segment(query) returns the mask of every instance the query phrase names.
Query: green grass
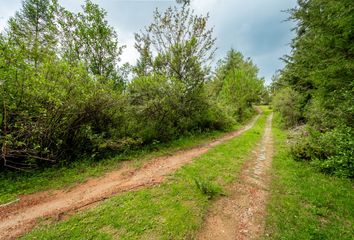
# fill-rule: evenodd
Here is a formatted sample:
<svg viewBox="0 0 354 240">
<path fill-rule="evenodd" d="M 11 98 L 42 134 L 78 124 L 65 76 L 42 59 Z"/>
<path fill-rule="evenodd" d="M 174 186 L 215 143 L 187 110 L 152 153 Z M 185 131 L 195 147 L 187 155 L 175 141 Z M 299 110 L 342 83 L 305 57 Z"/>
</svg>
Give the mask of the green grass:
<svg viewBox="0 0 354 240">
<path fill-rule="evenodd" d="M 24 237 L 24 239 L 118 239 L 164 239 L 191 239 L 202 225 L 207 209 L 215 195 L 222 193 L 225 186 L 235 181 L 237 174 L 245 160 L 249 157 L 256 143 L 260 141 L 262 136 L 268 111 L 258 119 L 253 128 L 236 138 L 217 146 L 183 167 L 171 176 L 161 185 L 137 191 L 120 194 L 102 203 L 97 207 L 75 215 L 65 221 L 50 225 L 44 225 Z"/>
<path fill-rule="evenodd" d="M 268 235 L 266 239 L 349 239 L 354 239 L 354 198 L 353 183 L 348 180 L 340 179 L 319 173 L 307 163 L 299 162 L 294 161 L 290 155 L 288 146 L 286 144 L 286 132 L 279 129 L 279 117 L 275 116 L 273 128 L 273 134 L 275 141 L 276 153 L 273 160 L 273 179 L 271 187 L 271 195 L 269 203 L 267 207 L 268 211 L 266 231 Z"/>
</svg>

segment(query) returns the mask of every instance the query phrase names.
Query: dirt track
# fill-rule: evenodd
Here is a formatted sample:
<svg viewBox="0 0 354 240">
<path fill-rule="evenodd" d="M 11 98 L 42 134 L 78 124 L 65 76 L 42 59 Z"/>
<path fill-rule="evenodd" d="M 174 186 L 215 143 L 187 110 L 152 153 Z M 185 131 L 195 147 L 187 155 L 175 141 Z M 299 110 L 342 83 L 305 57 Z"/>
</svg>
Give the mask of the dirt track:
<svg viewBox="0 0 354 240">
<path fill-rule="evenodd" d="M 203 145 L 186 150 L 177 152 L 170 156 L 156 158 L 151 160 L 139 169 L 135 169 L 128 164 L 120 169 L 109 173 L 99 178 L 91 179 L 84 183 L 73 187 L 70 191 L 58 190 L 41 192 L 21 197 L 19 202 L 6 206 L 0 207 L 0 239 L 14 239 L 32 229 L 36 224 L 37 219 L 41 218 L 52 217 L 56 218 L 60 220 L 63 213 L 75 211 L 108 198 L 115 194 L 143 187 L 150 186 L 161 183 L 165 176 L 173 172 L 196 157 L 206 152 L 211 148 L 223 142 L 238 136 L 252 127 L 259 116 L 257 116 L 247 125 L 241 129 L 226 135 L 221 138 Z"/>
<path fill-rule="evenodd" d="M 273 150 L 273 146 L 271 132 L 271 128 L 272 114 L 267 120 L 267 124 L 264 135 L 261 142 L 254 152 L 252 159 L 245 163 L 241 172 L 239 181 L 232 185 L 228 190 L 228 196 L 221 198 L 214 203 L 206 219 L 205 224 L 199 233 L 198 239 L 203 240 L 223 240 L 236 239 L 240 240 L 249 239 L 256 239 L 262 236 L 264 228 L 264 218 L 266 202 L 268 194 L 267 187 L 269 183 L 268 171 L 271 165 Z"/>
</svg>

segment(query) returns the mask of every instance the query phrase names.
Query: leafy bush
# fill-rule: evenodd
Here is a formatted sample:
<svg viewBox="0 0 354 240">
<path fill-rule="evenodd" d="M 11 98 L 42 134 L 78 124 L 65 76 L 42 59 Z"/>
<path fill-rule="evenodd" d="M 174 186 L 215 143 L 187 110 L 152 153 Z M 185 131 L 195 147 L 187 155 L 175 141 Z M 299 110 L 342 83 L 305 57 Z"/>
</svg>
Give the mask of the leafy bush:
<svg viewBox="0 0 354 240">
<path fill-rule="evenodd" d="M 307 137 L 303 136 L 293 145 L 292 150 L 293 155 L 295 156 L 297 160 L 313 160 L 313 165 L 317 167 L 322 171 L 329 174 L 337 175 L 335 176 L 354 178 L 354 130 L 351 128 L 342 126 L 322 133 L 312 129 Z"/>
<path fill-rule="evenodd" d="M 230 127 L 231 123 L 218 107 L 210 104 L 201 90 L 192 94 L 185 94 L 185 85 L 179 81 L 172 78 L 168 79 L 164 76 L 155 74 L 150 76 L 140 77 L 135 78 L 127 87 L 127 97 L 130 108 L 129 119 L 129 134 L 134 138 L 140 138 L 146 143 L 150 143 L 156 140 L 163 142 L 167 141 L 189 132 L 210 130 L 214 129 L 223 130 Z"/>
<path fill-rule="evenodd" d="M 119 129 L 121 110 L 118 94 L 111 90 L 108 85 L 103 85 L 90 77 L 82 67 L 73 67 L 62 61 L 54 59 L 48 59 L 38 70 L 36 75 L 22 76 L 22 92 L 15 87 L 17 83 L 8 77 L 3 86 L 4 90 L 1 95 L 4 100 L 4 110 L 6 114 L 0 134 L 4 136 L 0 141 L 1 145 L 5 147 L 4 154 L 7 166 L 18 168 L 23 168 L 46 163 L 61 159 L 70 159 L 95 150 L 105 138 L 112 137 L 111 128 Z"/>
</svg>

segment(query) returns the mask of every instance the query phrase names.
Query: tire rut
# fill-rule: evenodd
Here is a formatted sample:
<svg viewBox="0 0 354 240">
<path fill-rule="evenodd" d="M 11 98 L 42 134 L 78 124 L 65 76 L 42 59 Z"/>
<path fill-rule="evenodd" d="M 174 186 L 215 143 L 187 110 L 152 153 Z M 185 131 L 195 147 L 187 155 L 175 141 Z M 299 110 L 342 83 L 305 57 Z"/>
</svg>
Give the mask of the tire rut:
<svg viewBox="0 0 354 240">
<path fill-rule="evenodd" d="M 271 134 L 271 130 L 272 114 L 267 119 L 266 127 L 262 139 L 253 152 L 251 159 L 245 163 L 241 171 L 239 180 L 228 188 L 228 195 L 219 199 L 212 205 L 211 209 L 207 215 L 204 225 L 197 235 L 197 239 L 202 240 L 222 240 L 235 239 L 239 240 L 254 239 L 258 239 L 264 233 L 264 220 L 266 201 L 268 196 L 269 174 L 269 170 L 271 166 L 273 151 L 273 142 Z"/>
</svg>

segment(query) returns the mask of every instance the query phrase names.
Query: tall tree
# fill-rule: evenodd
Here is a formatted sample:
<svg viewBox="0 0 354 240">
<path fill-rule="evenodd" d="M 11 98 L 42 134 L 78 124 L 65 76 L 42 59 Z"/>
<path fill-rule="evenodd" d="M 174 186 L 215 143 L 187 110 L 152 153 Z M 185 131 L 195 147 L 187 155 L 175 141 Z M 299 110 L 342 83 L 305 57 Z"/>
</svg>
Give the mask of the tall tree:
<svg viewBox="0 0 354 240">
<path fill-rule="evenodd" d="M 327 116 L 321 119 L 317 119 L 322 128 L 331 128 L 336 126 L 340 122 L 345 122 L 345 124 L 353 125 L 353 110 L 348 112 L 348 108 L 352 99 L 352 94 L 354 65 L 353 61 L 354 51 L 354 34 L 352 30 L 354 27 L 354 5 L 353 1 L 347 0 L 331 1 L 323 0 L 299 0 L 298 7 L 290 10 L 291 15 L 290 19 L 297 22 L 296 31 L 297 35 L 292 42 L 293 54 L 285 58 L 287 64 L 282 73 L 282 80 L 304 96 L 303 108 L 308 109 L 315 105 L 323 107 L 322 111 L 326 113 Z M 312 115 L 307 115 L 310 121 Z M 325 119 L 332 121 L 321 121 Z M 344 104 L 337 104 L 340 102 Z"/>
<path fill-rule="evenodd" d="M 213 30 L 207 27 L 208 16 L 196 16 L 186 3 L 181 6 L 168 8 L 165 12 L 161 13 L 158 9 L 155 10 L 153 22 L 142 31 L 135 35 L 136 42 L 135 46 L 140 54 L 140 58 L 134 69 L 137 76 L 128 86 L 129 99 L 135 110 L 136 119 L 145 119 L 142 123 L 136 124 L 141 132 L 149 133 L 150 139 L 166 140 L 192 130 L 199 129 L 206 125 L 209 105 L 205 93 L 205 82 L 210 72 L 210 64 L 215 52 L 215 39 L 212 34 Z"/>
<path fill-rule="evenodd" d="M 81 50 L 83 44 L 79 37 L 78 30 L 78 19 L 76 14 L 69 11 L 63 7 L 59 6 L 56 17 L 57 19 L 57 24 L 59 31 L 60 36 L 59 39 L 59 47 L 58 52 L 61 57 L 67 61 L 72 65 L 76 65 L 82 57 Z"/>
<path fill-rule="evenodd" d="M 76 31 L 78 40 L 76 49 L 79 49 L 80 59 L 85 62 L 90 72 L 95 75 L 99 76 L 105 81 L 111 79 L 117 81 L 120 79 L 117 71 L 117 66 L 123 48 L 118 45 L 118 39 L 117 34 L 113 28 L 108 23 L 106 19 L 107 12 L 101 8 L 96 4 L 93 3 L 89 0 L 87 0 L 83 8 L 83 12 L 77 15 L 77 27 Z"/>
<path fill-rule="evenodd" d="M 245 59 L 241 53 L 231 49 L 227 54 L 226 58 L 219 61 L 215 78 L 211 83 L 212 93 L 225 107 L 225 109 L 228 109 L 230 114 L 238 120 L 242 120 L 246 118 L 252 106 L 252 104 L 259 103 L 263 93 L 265 91 L 263 79 L 258 78 L 258 68 L 249 58 Z"/>
<path fill-rule="evenodd" d="M 10 18 L 7 33 L 12 43 L 21 50 L 27 59 L 34 67 L 37 71 L 39 65 L 47 55 L 55 54 L 56 34 L 57 30 L 54 21 L 55 16 L 54 15 L 57 4 L 56 0 L 25 0 L 22 4 L 22 9 L 16 13 L 14 17 Z"/>
<path fill-rule="evenodd" d="M 212 35 L 213 29 L 208 29 L 207 24 L 209 16 L 198 16 L 185 4 L 181 7 L 170 7 L 163 14 L 155 9 L 153 23 L 148 26 L 145 30 L 135 35 L 136 41 L 136 47 L 141 56 L 137 63 L 136 74 L 141 75 L 148 74 L 152 72 L 175 78 L 184 83 L 187 89 L 194 89 L 203 84 L 207 75 L 209 74 L 210 67 L 210 63 L 213 58 L 216 49 L 214 45 L 216 40 Z"/>
</svg>

